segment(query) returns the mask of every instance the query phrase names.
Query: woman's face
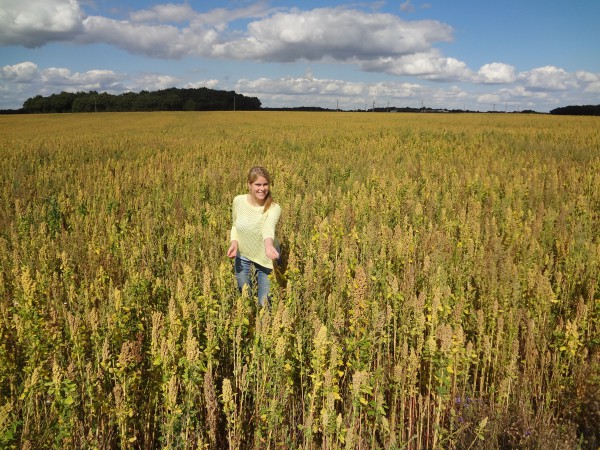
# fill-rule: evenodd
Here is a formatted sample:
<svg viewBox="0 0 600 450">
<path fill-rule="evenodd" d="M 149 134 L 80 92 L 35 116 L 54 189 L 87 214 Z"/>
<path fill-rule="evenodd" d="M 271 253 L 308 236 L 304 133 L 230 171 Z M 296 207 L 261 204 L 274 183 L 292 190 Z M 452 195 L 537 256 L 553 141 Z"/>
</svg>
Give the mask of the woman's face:
<svg viewBox="0 0 600 450">
<path fill-rule="evenodd" d="M 269 191 L 269 183 L 267 179 L 261 176 L 258 177 L 258 178 L 249 184 L 249 192 L 251 196 L 253 201 L 259 206 L 263 206 Z"/>
</svg>

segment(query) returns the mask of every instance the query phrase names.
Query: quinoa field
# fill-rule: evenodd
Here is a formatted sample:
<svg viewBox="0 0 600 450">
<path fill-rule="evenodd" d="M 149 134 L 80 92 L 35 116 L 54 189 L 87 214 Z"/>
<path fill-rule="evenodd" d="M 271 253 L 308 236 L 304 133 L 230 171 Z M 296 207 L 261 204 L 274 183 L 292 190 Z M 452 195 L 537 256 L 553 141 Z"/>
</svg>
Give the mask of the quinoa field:
<svg viewBox="0 0 600 450">
<path fill-rule="evenodd" d="M 120 113 L 0 116 L 0 449 L 598 449 L 600 441 L 600 117 L 503 114 L 312 113 L 310 112 Z M 250 166 L 263 164 L 273 176 L 272 194 L 283 210 L 277 232 L 283 254 L 274 276 L 270 308 L 258 308 L 254 292 L 237 292 L 232 261 L 227 258 L 232 198 L 248 189 L 244 179 Z"/>
</svg>

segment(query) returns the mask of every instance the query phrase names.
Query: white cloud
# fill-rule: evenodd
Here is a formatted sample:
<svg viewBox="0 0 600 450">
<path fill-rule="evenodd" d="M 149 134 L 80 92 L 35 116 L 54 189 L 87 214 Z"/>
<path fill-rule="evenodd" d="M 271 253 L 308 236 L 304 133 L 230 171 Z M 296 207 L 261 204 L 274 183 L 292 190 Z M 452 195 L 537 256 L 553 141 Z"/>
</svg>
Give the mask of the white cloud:
<svg viewBox="0 0 600 450">
<path fill-rule="evenodd" d="M 512 83 L 516 80 L 515 69 L 513 66 L 501 63 L 489 63 L 491 64 L 486 64 L 479 69 L 475 80 L 487 84 L 501 84 Z"/>
<path fill-rule="evenodd" d="M 330 60 L 340 61 L 365 60 L 389 56 L 400 56 L 429 50 L 435 42 L 449 42 L 452 37 L 452 28 L 437 21 L 424 21 L 406 22 L 395 16 L 388 14 L 365 12 L 340 8 L 323 8 L 309 11 L 300 11 L 295 9 L 287 13 L 277 13 L 266 19 L 253 22 L 248 25 L 248 34 L 242 38 L 217 45 L 214 50 L 214 55 L 231 57 L 237 59 L 255 59 L 265 61 L 288 62 L 303 60 L 313 61 Z"/>
<path fill-rule="evenodd" d="M 98 16 L 92 16 L 85 19 L 84 24 L 86 32 L 79 39 L 79 43 L 96 43 L 100 42 L 116 46 L 135 54 L 145 54 L 149 56 L 160 58 L 180 58 L 188 52 L 189 43 L 185 42 L 184 37 L 177 27 L 169 25 L 156 25 L 136 24 L 125 21 L 119 21 Z"/>
<path fill-rule="evenodd" d="M 49 68 L 41 71 L 41 81 L 45 83 L 58 84 L 69 84 L 73 80 L 73 76 L 70 70 L 66 68 Z"/>
<path fill-rule="evenodd" d="M 510 99 L 515 100 L 521 100 L 525 99 L 532 100 L 544 100 L 548 98 L 548 94 L 546 92 L 542 92 L 529 90 L 523 86 L 519 85 L 514 87 L 498 91 L 504 100 Z"/>
<path fill-rule="evenodd" d="M 564 69 L 553 66 L 545 66 L 543 67 L 534 69 L 520 73 L 518 79 L 531 89 L 558 91 L 566 90 L 577 86 L 577 81 L 571 74 L 567 73 Z"/>
<path fill-rule="evenodd" d="M 493 92 L 482 94 L 477 97 L 477 101 L 480 105 L 480 110 L 513 111 L 517 111 L 525 109 L 534 109 L 540 111 L 552 109 L 557 106 L 558 100 L 546 92 L 531 90 L 522 85 L 518 85 L 508 88 L 503 88 Z"/>
<path fill-rule="evenodd" d="M 9 81 L 16 83 L 29 83 L 35 80 L 39 74 L 37 65 L 31 62 L 24 62 L 19 64 L 3 66 L 0 70 L 0 80 Z"/>
<path fill-rule="evenodd" d="M 486 104 L 490 105 L 501 102 L 500 101 L 500 96 L 497 94 L 484 94 L 477 97 L 477 102 L 481 104 Z"/>
<path fill-rule="evenodd" d="M 381 71 L 397 75 L 417 75 L 439 80 L 462 79 L 469 75 L 465 64 L 455 59 L 442 57 L 433 47 L 435 43 L 452 41 L 452 27 L 437 21 L 405 21 L 395 15 L 342 8 L 323 8 L 306 11 L 293 9 L 284 13 L 268 7 L 266 2 L 254 3 L 248 7 L 231 10 L 220 8 L 201 14 L 194 11 L 189 4 L 158 4 L 149 9 L 131 12 L 129 20 L 118 20 L 101 16 L 85 16 L 75 0 L 29 0 L 18 2 L 0 1 L 9 6 L 0 19 L 0 43 L 19 44 L 28 46 L 39 45 L 59 39 L 69 39 L 78 44 L 103 43 L 117 47 L 131 53 L 166 59 L 179 59 L 185 57 L 208 57 L 275 62 L 312 61 L 347 62 L 356 64 L 368 71 Z M 248 24 L 246 32 L 229 30 L 231 20 L 259 18 Z M 175 23 L 187 23 L 183 28 Z"/>
<path fill-rule="evenodd" d="M 375 83 L 368 86 L 367 93 L 369 98 L 380 99 L 391 98 L 393 99 L 410 97 L 414 95 L 413 89 L 417 91 L 418 86 L 414 85 L 412 86 L 407 84 L 405 85 L 394 83 L 383 83 Z"/>
<path fill-rule="evenodd" d="M 517 85 L 487 92 L 474 93 L 456 85 L 447 87 L 434 87 L 416 83 L 390 82 L 350 82 L 342 80 L 320 79 L 309 71 L 307 75 L 295 77 L 244 79 L 238 81 L 235 90 L 246 95 L 258 97 L 265 107 L 319 106 L 329 108 L 356 109 L 371 108 L 374 100 L 376 107 L 392 106 L 401 107 L 407 106 L 437 108 L 509 111 L 528 109 L 547 111 L 561 104 L 582 104 L 581 98 L 585 98 L 585 93 L 578 97 L 560 99 L 548 92 L 529 88 L 523 85 Z M 600 83 L 589 85 L 590 93 L 597 93 L 593 89 L 600 90 Z"/>
<path fill-rule="evenodd" d="M 395 57 L 430 51 L 435 42 L 449 42 L 452 38 L 452 28 L 437 21 L 404 21 L 392 14 L 372 13 L 341 8 L 327 8 L 304 11 L 294 9 L 285 13 L 266 8 L 261 2 L 246 8 L 234 10 L 216 9 L 204 14 L 195 13 L 188 4 L 177 5 L 173 4 L 157 5 L 151 9 L 130 13 L 131 20 L 117 20 L 100 16 L 79 16 L 70 36 L 76 42 L 81 44 L 104 43 L 118 47 L 131 53 L 160 58 L 181 58 L 185 56 L 205 56 L 235 59 L 286 62 L 302 60 L 360 61 L 383 57 Z M 242 35 L 227 28 L 228 23 L 237 19 L 252 17 L 261 18 L 250 23 Z M 33 31 L 24 28 L 10 43 L 27 45 L 25 35 Z M 173 24 L 183 22 L 190 22 L 186 27 L 178 27 Z M 40 37 L 35 43 L 42 45 L 45 41 Z M 6 33 L 0 32 L 7 41 Z"/>
<path fill-rule="evenodd" d="M 145 90 L 152 91 L 176 87 L 180 84 L 180 79 L 176 77 L 166 75 L 154 74 L 145 74 L 140 77 L 133 80 L 135 86 L 130 89 L 134 91 L 141 90 Z"/>
<path fill-rule="evenodd" d="M 429 53 L 421 52 L 396 58 L 390 57 L 380 58 L 376 60 L 368 61 L 362 61 L 360 64 L 363 70 L 373 72 L 383 72 L 395 75 L 406 75 L 419 76 L 427 79 L 439 81 L 448 80 L 466 80 L 472 77 L 472 73 L 464 63 L 453 58 L 447 58 L 440 55 L 438 51 L 432 49 Z"/>
<path fill-rule="evenodd" d="M 147 9 L 134 11 L 114 18 L 98 15 L 88 15 L 83 11 L 94 1 L 60 0 L 0 0 L 0 45 L 42 46 L 47 43 L 65 41 L 80 45 L 104 43 L 131 53 L 162 59 L 202 58 L 272 62 L 312 62 L 318 71 L 321 62 L 344 64 L 353 69 L 402 77 L 418 77 L 423 84 L 394 82 L 353 82 L 336 79 L 321 79 L 309 69 L 303 77 L 241 79 L 235 87 L 238 92 L 259 97 L 264 104 L 278 103 L 294 106 L 338 101 L 354 105 L 369 103 L 375 98 L 440 107 L 459 107 L 479 100 L 486 104 L 515 100 L 533 102 L 542 108 L 554 102 L 596 103 L 600 89 L 600 74 L 585 71 L 569 72 L 557 66 L 540 67 L 518 73 L 514 66 L 499 62 L 488 63 L 473 72 L 465 62 L 443 54 L 436 44 L 452 41 L 454 31 L 450 26 L 438 21 L 405 20 L 397 15 L 378 12 L 381 2 L 355 2 L 350 6 L 304 10 L 270 6 L 267 0 L 249 3 L 237 9 L 218 8 L 206 11 L 194 10 L 194 2 L 155 4 Z M 126 91 L 153 90 L 178 86 L 232 89 L 227 75 L 212 73 L 205 76 L 215 78 L 196 81 L 167 74 L 122 74 L 109 70 L 72 71 L 64 67 L 40 69 L 33 61 L 0 67 L 0 89 L 3 105 L 25 100 L 27 95 L 48 94 L 65 90 L 95 90 L 119 93 Z M 397 5 L 398 11 L 411 12 L 415 7 L 411 0 L 402 1 Z M 479 93 L 468 93 L 462 83 L 478 84 Z M 431 82 L 449 82 L 462 85 L 441 87 Z M 243 23 L 249 23 L 245 28 L 238 28 Z M 430 7 L 424 3 L 417 8 Z"/>
<path fill-rule="evenodd" d="M 83 92 L 92 91 L 106 92 L 116 95 L 130 91 L 138 92 L 142 90 L 152 91 L 182 86 L 181 78 L 160 74 L 143 74 L 135 76 L 130 76 L 110 70 L 92 70 L 84 72 L 74 72 L 64 67 L 54 67 L 42 69 L 30 62 L 24 62 L 14 65 L 0 67 L 0 91 L 2 95 L 0 102 L 0 109 L 21 107 L 26 99 L 39 95 L 46 96 L 64 91 L 69 92 Z M 207 80 L 203 82 L 191 83 L 188 87 L 198 87 L 202 86 L 213 88 L 218 84 L 218 80 Z"/>
<path fill-rule="evenodd" d="M 578 104 L 591 103 L 585 98 L 600 92 L 600 81 L 593 81 L 598 75 L 590 74 L 578 77 L 592 81 L 586 84 L 587 94 L 559 99 L 546 92 L 520 85 L 489 92 L 472 94 L 457 86 L 443 87 L 433 87 L 418 83 L 396 82 L 359 82 L 317 77 L 310 68 L 302 76 L 294 77 L 243 79 L 231 86 L 221 86 L 223 80 L 209 79 L 185 83 L 180 78 L 162 74 L 145 74 L 130 76 L 109 70 L 92 70 L 85 72 L 74 72 L 64 67 L 40 68 L 31 62 L 0 67 L 0 108 L 19 108 L 26 99 L 39 94 L 49 95 L 63 91 L 73 92 L 93 90 L 118 94 L 129 91 L 138 92 L 142 90 L 151 91 L 173 87 L 224 89 L 233 89 L 242 94 L 259 98 L 265 107 L 319 106 L 328 108 L 357 109 L 371 108 L 374 101 L 377 107 L 390 106 L 400 107 L 404 106 L 461 109 L 478 104 L 474 109 L 491 110 L 495 103 L 497 110 L 503 110 L 507 103 L 514 110 L 528 108 L 546 110 L 568 100 L 567 104 Z"/>
<path fill-rule="evenodd" d="M 600 94 L 600 81 L 594 81 L 596 82 L 589 83 L 587 86 L 584 90 L 586 93 L 599 94 Z"/>
<path fill-rule="evenodd" d="M 575 78 L 580 81 L 586 83 L 593 83 L 599 81 L 600 81 L 600 74 L 595 74 L 590 72 L 582 71 L 576 71 L 574 74 Z"/>
<path fill-rule="evenodd" d="M 124 76 L 110 70 L 92 70 L 85 72 L 71 72 L 69 69 L 63 68 L 52 67 L 47 69 L 40 71 L 40 80 L 42 85 L 46 92 L 65 91 L 70 92 L 89 91 L 117 92 L 121 93 L 126 88 L 121 84 Z"/>
<path fill-rule="evenodd" d="M 76 0 L 29 0 L 25 1 L 5 0 L 0 0 L 0 45 L 22 45 L 26 47 L 37 47 L 53 41 L 69 40 L 83 31 L 82 22 L 84 15 Z"/>
<path fill-rule="evenodd" d="M 287 77 L 276 79 L 262 77 L 254 80 L 245 79 L 239 80 L 235 87 L 236 91 L 240 92 L 245 95 L 258 97 L 265 107 L 289 107 L 301 105 L 306 106 L 317 106 L 329 108 L 356 109 L 371 108 L 374 101 L 377 108 L 385 105 L 401 107 L 407 106 L 420 107 L 424 98 L 431 102 L 437 99 L 441 100 L 445 98 L 443 90 L 434 90 L 418 84 L 395 82 L 378 83 L 352 82 L 303 76 L 304 77 Z M 456 87 L 448 93 L 448 98 L 455 98 L 459 95 Z"/>
<path fill-rule="evenodd" d="M 190 83 L 188 83 L 183 87 L 190 89 L 192 89 L 204 87 L 211 89 L 215 89 L 217 88 L 219 84 L 219 80 L 214 79 L 211 79 L 207 80 L 203 80 Z"/>
<path fill-rule="evenodd" d="M 182 23 L 189 22 L 196 26 L 208 26 L 223 30 L 225 25 L 235 20 L 244 19 L 253 19 L 267 16 L 277 10 L 269 7 L 267 1 L 262 0 L 251 4 L 245 7 L 236 9 L 216 8 L 204 13 L 199 13 L 193 10 L 188 3 L 182 4 L 170 4 L 155 5 L 151 9 L 132 12 L 129 16 L 133 22 L 162 23 Z"/>
<path fill-rule="evenodd" d="M 18 64 L 5 66 L 0 68 L 0 91 L 2 95 L 0 99 L 0 109 L 20 108 L 26 99 L 40 94 L 46 96 L 64 91 L 71 92 L 85 92 L 93 90 L 118 94 L 122 93 L 128 90 L 123 83 L 127 76 L 108 70 L 92 70 L 85 72 L 73 72 L 67 68 L 51 68 L 41 69 L 35 64 L 31 62 L 23 62 Z"/>
<path fill-rule="evenodd" d="M 452 99 L 458 101 L 462 101 L 467 98 L 469 97 L 469 95 L 466 91 L 462 89 L 457 86 L 451 86 L 450 88 L 445 91 L 445 98 L 448 99 Z"/>
</svg>

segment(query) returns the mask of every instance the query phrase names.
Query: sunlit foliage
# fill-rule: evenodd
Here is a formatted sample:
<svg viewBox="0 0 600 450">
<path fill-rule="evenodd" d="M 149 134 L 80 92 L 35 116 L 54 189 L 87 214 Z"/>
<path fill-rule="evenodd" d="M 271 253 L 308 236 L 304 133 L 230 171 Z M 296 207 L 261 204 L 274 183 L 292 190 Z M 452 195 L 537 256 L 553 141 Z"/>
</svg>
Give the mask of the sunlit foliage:
<svg viewBox="0 0 600 450">
<path fill-rule="evenodd" d="M 596 448 L 600 443 L 600 127 L 598 118 L 491 114 L 487 115 L 257 112 L 13 116 L 0 117 L 0 448 L 233 448 L 350 448 Z M 278 231 L 284 253 L 275 278 L 271 308 L 258 310 L 253 292 L 238 294 L 227 252 L 231 199 L 245 190 L 246 169 L 255 164 L 265 165 L 274 176 L 273 194 L 284 210 Z"/>
</svg>

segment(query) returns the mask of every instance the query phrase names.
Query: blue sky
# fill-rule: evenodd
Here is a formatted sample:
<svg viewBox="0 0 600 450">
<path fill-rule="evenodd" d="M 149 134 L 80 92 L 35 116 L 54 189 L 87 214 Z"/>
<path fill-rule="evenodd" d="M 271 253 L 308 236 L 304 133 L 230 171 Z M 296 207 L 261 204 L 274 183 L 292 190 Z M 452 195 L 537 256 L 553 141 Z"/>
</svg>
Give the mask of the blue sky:
<svg viewBox="0 0 600 450">
<path fill-rule="evenodd" d="M 467 0 L 339 1 L 186 1 L 182 2 L 93 0 L 0 0 L 0 109 L 19 108 L 27 98 L 66 91 L 135 92 L 173 87 L 202 87 L 229 90 L 259 98 L 265 107 L 318 106 L 328 108 L 354 109 L 375 106 L 420 107 L 518 111 L 528 109 L 545 112 L 560 106 L 600 103 L 600 2 L 595 0 L 559 1 L 524 0 L 486 1 Z"/>
</svg>

